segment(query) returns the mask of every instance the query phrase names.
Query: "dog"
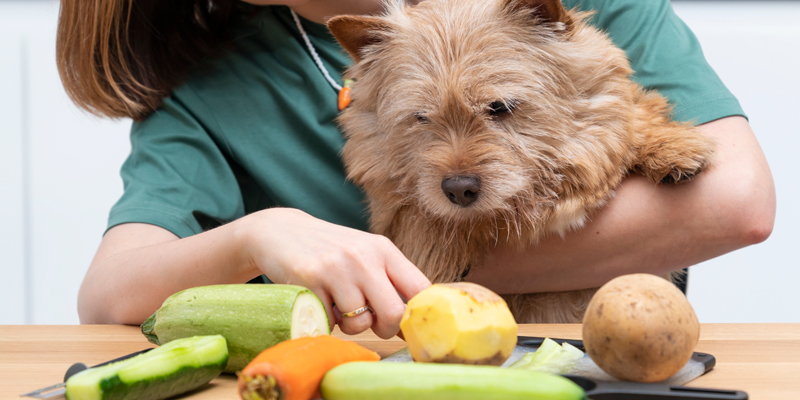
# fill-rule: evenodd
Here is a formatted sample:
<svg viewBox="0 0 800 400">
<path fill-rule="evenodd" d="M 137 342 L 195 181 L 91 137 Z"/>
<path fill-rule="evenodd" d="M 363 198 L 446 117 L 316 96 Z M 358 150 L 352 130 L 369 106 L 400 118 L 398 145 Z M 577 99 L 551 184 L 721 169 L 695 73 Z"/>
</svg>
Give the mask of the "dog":
<svg viewBox="0 0 800 400">
<path fill-rule="evenodd" d="M 328 21 L 329 30 L 355 61 L 345 76 L 354 80 L 351 104 L 337 119 L 347 140 L 342 151 L 347 176 L 366 192 L 371 231 L 387 236 L 433 282 L 459 282 L 470 267 L 479 267 L 490 249 L 502 241 L 521 249 L 535 245 L 546 235 L 560 235 L 583 226 L 592 213 L 605 205 L 627 174 L 639 173 L 657 185 L 687 182 L 710 163 L 715 144 L 688 124 L 671 121 L 669 103 L 659 94 L 643 89 L 631 80 L 632 71 L 625 53 L 614 45 L 608 36 L 586 22 L 590 14 L 565 9 L 559 0 L 427 0 L 411 8 L 388 3 L 382 16 L 337 16 Z M 578 323 L 595 289 L 505 296 L 518 323 Z"/>
</svg>

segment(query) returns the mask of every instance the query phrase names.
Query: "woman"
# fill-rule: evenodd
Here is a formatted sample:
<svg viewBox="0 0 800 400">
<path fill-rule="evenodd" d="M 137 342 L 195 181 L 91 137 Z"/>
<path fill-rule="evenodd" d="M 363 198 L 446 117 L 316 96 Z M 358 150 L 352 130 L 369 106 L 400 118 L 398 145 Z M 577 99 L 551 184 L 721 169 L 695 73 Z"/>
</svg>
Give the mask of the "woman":
<svg viewBox="0 0 800 400">
<path fill-rule="evenodd" d="M 122 169 L 125 194 L 112 209 L 106 234 L 82 284 L 79 299 L 81 322 L 139 324 L 171 294 L 192 286 L 246 282 L 263 274 L 273 282 L 306 285 L 318 294 L 345 333 L 354 334 L 370 328 L 383 339 L 396 335 L 406 299 L 431 283 L 385 238 L 367 233 L 361 193 L 345 180 L 338 154 L 343 141 L 336 125 L 336 92 L 321 71 L 328 71 L 336 83 L 349 61 L 322 24 L 333 15 L 380 13 L 380 0 L 236 1 L 187 0 L 166 2 L 155 0 L 64 0 L 59 31 L 59 64 L 66 89 L 78 104 L 101 115 L 134 117 L 131 154 Z M 675 106 L 674 118 L 700 124 L 700 131 L 719 142 L 714 163 L 689 185 L 654 186 L 638 176 L 630 176 L 617 191 L 617 196 L 582 229 L 519 252 L 498 245 L 483 268 L 474 268 L 466 278 L 503 294 L 594 288 L 618 275 L 635 272 L 661 273 L 679 269 L 766 239 L 772 231 L 775 209 L 774 187 L 766 161 L 738 103 L 707 64 L 694 36 L 673 13 L 668 1 L 571 0 L 565 6 L 598 10 L 593 21 L 629 54 L 638 82 L 667 96 Z M 375 313 L 341 316 L 368 304 Z M 313 60 L 312 51 L 320 55 L 321 68 Z"/>
</svg>

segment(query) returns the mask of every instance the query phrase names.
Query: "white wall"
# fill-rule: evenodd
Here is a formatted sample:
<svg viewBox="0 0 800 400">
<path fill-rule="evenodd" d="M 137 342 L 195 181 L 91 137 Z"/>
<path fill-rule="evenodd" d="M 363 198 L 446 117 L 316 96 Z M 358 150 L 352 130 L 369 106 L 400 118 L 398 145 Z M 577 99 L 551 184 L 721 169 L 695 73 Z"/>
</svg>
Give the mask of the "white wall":
<svg viewBox="0 0 800 400">
<path fill-rule="evenodd" d="M 0 324 L 72 324 L 78 322 L 76 303 L 78 288 L 104 230 L 110 205 L 121 195 L 122 185 L 117 171 L 129 150 L 128 138 L 129 122 L 101 120 L 85 114 L 72 105 L 62 89 L 55 64 L 55 31 L 59 5 L 58 1 L 0 0 L 0 180 L 0 306 Z"/>
<path fill-rule="evenodd" d="M 799 235 L 800 217 L 800 185 L 798 177 L 800 170 L 800 130 L 798 126 L 800 109 L 800 2 L 743 1 L 739 2 L 681 2 L 673 2 L 675 10 L 693 30 L 700 40 L 708 60 L 741 103 L 768 159 L 775 181 L 777 193 L 777 218 L 772 236 L 765 242 L 698 265 L 691 270 L 689 297 L 702 322 L 800 322 L 800 304 L 798 286 L 800 279 Z"/>
<path fill-rule="evenodd" d="M 72 106 L 61 88 L 54 61 L 55 27 L 59 7 L 56 0 L 0 0 L 0 222 L 0 324 L 77 324 L 76 298 L 81 279 L 101 238 L 109 209 L 122 192 L 118 170 L 128 151 L 128 121 L 108 121 L 89 116 Z M 800 322 L 800 309 L 795 286 L 800 280 L 800 263 L 796 254 L 798 235 L 793 227 L 800 225 L 800 186 L 795 175 L 800 171 L 800 135 L 795 127 L 800 108 L 800 77 L 800 2 L 713 2 L 675 2 L 675 9 L 697 33 L 711 63 L 743 105 L 770 161 L 778 191 L 778 215 L 774 233 L 767 242 L 712 260 L 692 269 L 689 296 L 703 322 Z"/>
<path fill-rule="evenodd" d="M 22 74 L 22 63 L 4 61 L 20 59 L 22 52 L 22 41 L 15 36 L 8 37 L 0 28 L 0 56 L 3 60 L 0 64 L 0 222 L 0 254 L 4 258 L 0 263 L 0 302 L 5 305 L 0 310 L 0 323 L 18 323 L 25 320 L 25 310 L 23 306 L 26 292 L 25 284 L 24 253 L 24 219 L 23 148 L 23 119 L 21 102 L 23 87 L 19 78 Z"/>
</svg>

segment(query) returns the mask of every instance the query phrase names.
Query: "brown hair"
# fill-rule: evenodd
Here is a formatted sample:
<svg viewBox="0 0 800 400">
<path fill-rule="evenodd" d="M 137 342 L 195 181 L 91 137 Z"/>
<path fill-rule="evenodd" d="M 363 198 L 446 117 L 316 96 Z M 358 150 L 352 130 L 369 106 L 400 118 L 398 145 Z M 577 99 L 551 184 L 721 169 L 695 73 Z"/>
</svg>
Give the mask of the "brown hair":
<svg viewBox="0 0 800 400">
<path fill-rule="evenodd" d="M 77 105 L 95 114 L 111 117 L 129 117 L 139 121 L 152 113 L 182 80 L 191 66 L 204 58 L 216 55 L 235 21 L 247 7 L 239 0 L 62 0 L 57 43 L 57 62 L 62 81 L 68 94 Z"/>
</svg>

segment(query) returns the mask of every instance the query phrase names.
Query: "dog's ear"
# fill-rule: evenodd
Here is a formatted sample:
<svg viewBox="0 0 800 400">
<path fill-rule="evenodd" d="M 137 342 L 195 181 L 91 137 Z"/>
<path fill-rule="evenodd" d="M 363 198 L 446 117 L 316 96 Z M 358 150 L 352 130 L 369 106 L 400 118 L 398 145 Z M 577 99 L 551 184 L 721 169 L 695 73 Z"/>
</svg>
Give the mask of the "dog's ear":
<svg viewBox="0 0 800 400">
<path fill-rule="evenodd" d="M 572 21 L 567 10 L 563 5 L 561 0 L 506 0 L 506 6 L 511 7 L 515 9 L 524 8 L 531 10 L 533 15 L 537 17 L 541 21 L 552 23 L 562 23 L 565 30 L 569 30 L 572 26 Z"/>
<path fill-rule="evenodd" d="M 366 16 L 343 15 L 331 18 L 327 23 L 328 28 L 339 43 L 350 55 L 355 62 L 360 61 L 363 48 L 368 45 L 380 42 L 381 38 L 380 32 L 389 30 L 390 28 L 387 22 L 382 18 Z"/>
</svg>

